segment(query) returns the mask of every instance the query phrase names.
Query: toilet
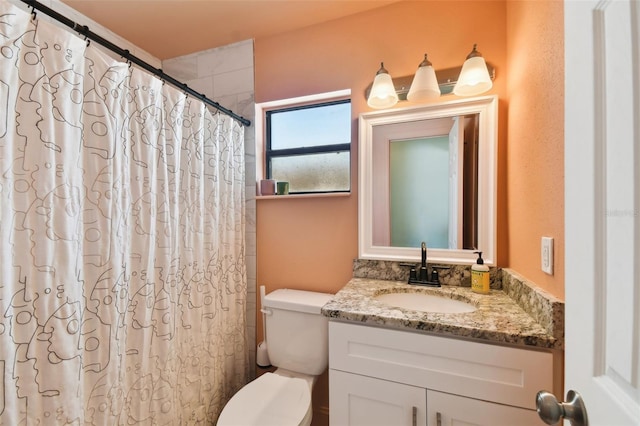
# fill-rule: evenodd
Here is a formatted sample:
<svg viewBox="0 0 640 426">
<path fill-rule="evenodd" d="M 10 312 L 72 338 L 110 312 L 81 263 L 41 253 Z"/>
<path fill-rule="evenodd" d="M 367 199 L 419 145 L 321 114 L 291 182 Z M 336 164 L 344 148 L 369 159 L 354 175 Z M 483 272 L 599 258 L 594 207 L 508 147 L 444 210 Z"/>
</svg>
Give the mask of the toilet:
<svg viewBox="0 0 640 426">
<path fill-rule="evenodd" d="M 272 365 L 278 368 L 272 373 L 266 373 L 246 385 L 232 397 L 222 410 L 217 423 L 218 426 L 249 426 L 253 425 L 268 426 L 307 426 L 311 424 L 312 414 L 311 394 L 316 378 L 326 370 L 328 363 L 328 318 L 321 315 L 321 307 L 334 296 L 330 294 L 288 289 L 278 289 L 265 296 L 263 304 L 266 326 L 268 355 Z"/>
</svg>

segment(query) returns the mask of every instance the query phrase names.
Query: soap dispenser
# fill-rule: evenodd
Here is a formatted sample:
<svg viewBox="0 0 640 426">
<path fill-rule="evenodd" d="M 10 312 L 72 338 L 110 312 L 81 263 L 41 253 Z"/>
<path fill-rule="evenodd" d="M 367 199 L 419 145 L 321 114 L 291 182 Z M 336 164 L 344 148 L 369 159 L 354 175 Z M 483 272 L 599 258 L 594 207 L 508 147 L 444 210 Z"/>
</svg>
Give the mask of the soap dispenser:
<svg viewBox="0 0 640 426">
<path fill-rule="evenodd" d="M 473 252 L 478 255 L 478 259 L 476 260 L 476 264 L 472 265 L 471 270 L 471 287 L 473 292 L 484 294 L 488 294 L 490 289 L 490 284 L 489 267 L 486 265 L 484 265 L 484 261 L 482 258 L 482 252 Z"/>
</svg>

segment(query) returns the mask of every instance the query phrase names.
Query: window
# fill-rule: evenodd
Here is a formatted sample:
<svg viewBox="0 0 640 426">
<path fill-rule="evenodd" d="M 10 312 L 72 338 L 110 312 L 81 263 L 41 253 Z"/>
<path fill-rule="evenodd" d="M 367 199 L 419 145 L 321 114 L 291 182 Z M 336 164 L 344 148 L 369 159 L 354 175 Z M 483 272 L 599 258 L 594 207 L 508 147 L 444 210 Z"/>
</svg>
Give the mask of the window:
<svg viewBox="0 0 640 426">
<path fill-rule="evenodd" d="M 287 107 L 284 101 L 281 108 L 265 110 L 265 176 L 272 179 L 289 182 L 289 193 L 311 193 L 350 192 L 351 105 L 349 98 L 336 100 L 312 103 Z"/>
</svg>

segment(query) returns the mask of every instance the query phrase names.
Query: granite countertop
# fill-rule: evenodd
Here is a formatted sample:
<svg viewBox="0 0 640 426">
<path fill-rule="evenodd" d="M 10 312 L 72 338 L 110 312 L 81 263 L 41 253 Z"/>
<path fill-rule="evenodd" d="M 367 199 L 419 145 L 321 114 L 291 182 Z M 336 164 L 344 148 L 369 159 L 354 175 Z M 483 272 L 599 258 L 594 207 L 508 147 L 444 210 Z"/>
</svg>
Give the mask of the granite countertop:
<svg viewBox="0 0 640 426">
<path fill-rule="evenodd" d="M 362 278 L 352 278 L 322 309 L 322 314 L 332 319 L 342 320 L 383 327 L 428 332 L 448 336 L 480 339 L 493 342 L 543 348 L 562 348 L 564 342 L 549 332 L 502 290 L 492 290 L 486 295 L 474 293 L 469 287 L 449 286 L 434 288 L 409 285 L 404 282 Z M 453 314 L 422 312 L 388 306 L 374 299 L 377 295 L 394 292 L 413 292 L 444 295 L 452 299 L 465 301 L 472 304 L 477 308 L 474 312 Z"/>
</svg>

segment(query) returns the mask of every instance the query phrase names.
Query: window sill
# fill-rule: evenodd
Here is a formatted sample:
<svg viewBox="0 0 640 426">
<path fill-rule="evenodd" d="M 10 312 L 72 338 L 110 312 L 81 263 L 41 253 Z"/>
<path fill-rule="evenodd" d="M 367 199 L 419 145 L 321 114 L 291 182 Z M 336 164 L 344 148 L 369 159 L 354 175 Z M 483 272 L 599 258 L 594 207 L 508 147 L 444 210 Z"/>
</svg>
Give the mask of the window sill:
<svg viewBox="0 0 640 426">
<path fill-rule="evenodd" d="M 352 192 L 339 192 L 337 193 L 324 193 L 302 194 L 273 195 L 256 195 L 256 200 L 290 199 L 316 198 L 344 197 L 350 197 Z"/>
</svg>

